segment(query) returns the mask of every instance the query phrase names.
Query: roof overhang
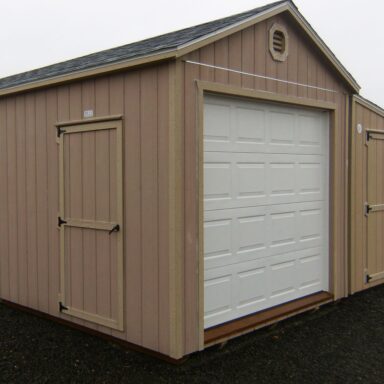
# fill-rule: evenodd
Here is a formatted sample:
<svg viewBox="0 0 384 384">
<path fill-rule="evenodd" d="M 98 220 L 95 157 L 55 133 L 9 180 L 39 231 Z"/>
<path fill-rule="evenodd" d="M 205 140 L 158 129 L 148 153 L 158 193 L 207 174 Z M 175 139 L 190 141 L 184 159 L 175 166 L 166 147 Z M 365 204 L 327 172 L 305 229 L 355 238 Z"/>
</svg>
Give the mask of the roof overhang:
<svg viewBox="0 0 384 384">
<path fill-rule="evenodd" d="M 372 102 L 366 99 L 359 95 L 354 95 L 353 98 L 354 101 L 372 111 L 376 113 L 382 117 L 384 117 L 384 109 L 380 107 Z"/>
<path fill-rule="evenodd" d="M 242 21 L 225 28 L 221 29 L 173 49 L 149 55 L 118 62 L 80 71 L 72 72 L 67 74 L 27 83 L 8 88 L 0 89 L 0 96 L 18 93 L 36 88 L 40 88 L 64 83 L 90 77 L 119 71 L 130 68 L 166 60 L 175 59 L 182 57 L 191 52 L 244 29 L 283 12 L 288 12 L 296 21 L 306 33 L 334 68 L 351 88 L 354 92 L 359 93 L 360 87 L 356 81 L 331 51 L 301 14 L 291 1 L 286 1 L 259 13 Z"/>
</svg>

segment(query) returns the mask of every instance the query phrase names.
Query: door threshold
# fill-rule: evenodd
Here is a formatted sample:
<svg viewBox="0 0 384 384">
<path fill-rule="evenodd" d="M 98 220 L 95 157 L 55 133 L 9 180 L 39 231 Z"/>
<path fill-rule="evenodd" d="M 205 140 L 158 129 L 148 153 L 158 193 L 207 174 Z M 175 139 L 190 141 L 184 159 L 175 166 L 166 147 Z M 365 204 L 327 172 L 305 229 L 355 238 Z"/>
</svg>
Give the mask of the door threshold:
<svg viewBox="0 0 384 384">
<path fill-rule="evenodd" d="M 333 301 L 333 296 L 331 293 L 323 291 L 288 302 L 247 316 L 209 328 L 204 331 L 204 343 L 205 347 L 225 341 L 241 334 L 247 333 L 256 329 L 279 321 L 329 302 Z"/>
</svg>

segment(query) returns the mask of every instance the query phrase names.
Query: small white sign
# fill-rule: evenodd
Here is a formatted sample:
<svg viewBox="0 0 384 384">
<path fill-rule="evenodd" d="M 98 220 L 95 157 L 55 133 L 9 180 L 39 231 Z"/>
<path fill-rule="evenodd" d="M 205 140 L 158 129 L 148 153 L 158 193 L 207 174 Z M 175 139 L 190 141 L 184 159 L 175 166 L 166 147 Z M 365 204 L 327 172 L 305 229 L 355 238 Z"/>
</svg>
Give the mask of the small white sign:
<svg viewBox="0 0 384 384">
<path fill-rule="evenodd" d="M 83 115 L 84 118 L 90 118 L 94 116 L 94 111 L 92 110 L 84 110 Z"/>
</svg>

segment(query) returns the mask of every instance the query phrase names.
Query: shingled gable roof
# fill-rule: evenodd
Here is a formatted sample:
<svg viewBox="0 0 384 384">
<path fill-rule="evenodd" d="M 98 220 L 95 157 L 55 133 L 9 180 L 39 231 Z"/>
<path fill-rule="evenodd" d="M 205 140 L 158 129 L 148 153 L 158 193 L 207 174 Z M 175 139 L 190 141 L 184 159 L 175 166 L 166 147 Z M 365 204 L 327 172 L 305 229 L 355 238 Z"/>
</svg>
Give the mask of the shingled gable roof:
<svg viewBox="0 0 384 384">
<path fill-rule="evenodd" d="M 70 75 L 72 79 L 90 76 L 96 72 L 107 72 L 139 64 L 144 57 L 146 62 L 179 57 L 192 50 L 197 45 L 204 45 L 252 24 L 284 11 L 288 11 L 293 15 L 331 62 L 351 87 L 358 93 L 360 87 L 346 69 L 342 65 L 299 12 L 291 0 L 285 0 L 276 2 L 242 13 L 181 30 L 88 55 L 26 72 L 0 79 L 0 95 L 12 93 L 22 90 L 66 81 Z"/>
</svg>

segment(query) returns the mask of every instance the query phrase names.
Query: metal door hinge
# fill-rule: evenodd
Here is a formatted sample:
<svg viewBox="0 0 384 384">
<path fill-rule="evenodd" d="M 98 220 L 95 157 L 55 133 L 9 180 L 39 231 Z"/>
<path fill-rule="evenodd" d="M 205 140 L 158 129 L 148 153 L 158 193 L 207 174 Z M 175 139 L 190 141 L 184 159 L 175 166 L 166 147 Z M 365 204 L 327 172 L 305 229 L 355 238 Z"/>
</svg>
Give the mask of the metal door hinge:
<svg viewBox="0 0 384 384">
<path fill-rule="evenodd" d="M 371 276 L 367 274 L 366 277 L 366 282 L 367 284 L 371 282 L 370 281 L 372 280 L 372 277 Z"/>
<path fill-rule="evenodd" d="M 117 232 L 121 229 L 120 228 L 119 224 L 116 224 L 109 232 L 109 234 L 112 234 L 113 232 Z"/>
<path fill-rule="evenodd" d="M 60 300 L 59 305 L 59 311 L 61 312 L 65 310 L 68 310 L 68 306 L 67 308 Z"/>
<path fill-rule="evenodd" d="M 372 209 L 371 205 L 366 202 L 364 205 L 364 215 L 367 216 L 368 216 L 369 212 L 370 213 Z"/>
<path fill-rule="evenodd" d="M 59 215 L 58 220 L 58 226 L 61 227 L 62 225 L 67 223 L 67 221 L 63 220 Z"/>
</svg>

